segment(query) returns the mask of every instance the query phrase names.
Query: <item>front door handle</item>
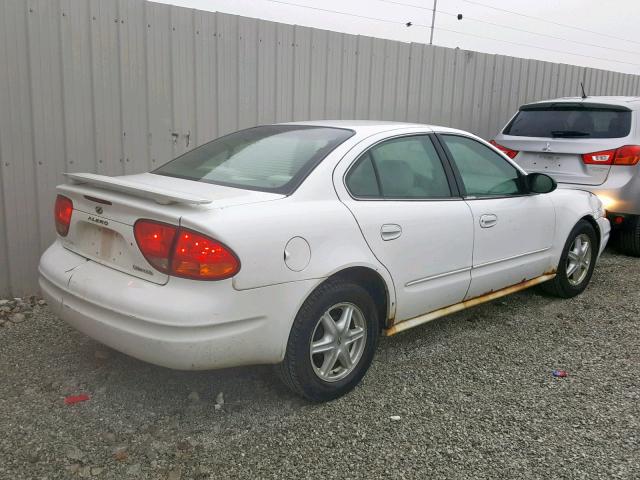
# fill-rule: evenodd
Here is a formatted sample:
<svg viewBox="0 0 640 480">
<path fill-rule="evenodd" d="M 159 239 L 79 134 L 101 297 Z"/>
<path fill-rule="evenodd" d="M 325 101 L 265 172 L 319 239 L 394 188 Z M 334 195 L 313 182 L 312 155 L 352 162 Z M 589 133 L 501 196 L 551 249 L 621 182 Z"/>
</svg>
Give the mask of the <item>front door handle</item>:
<svg viewBox="0 0 640 480">
<path fill-rule="evenodd" d="M 486 214 L 481 216 L 479 222 L 481 227 L 484 228 L 489 228 L 494 226 L 497 224 L 498 218 L 496 215 L 492 214 Z"/>
<path fill-rule="evenodd" d="M 402 232 L 401 226 L 396 224 L 385 224 L 381 226 L 380 234 L 381 233 L 382 240 L 387 241 L 396 239 L 401 236 Z"/>
</svg>

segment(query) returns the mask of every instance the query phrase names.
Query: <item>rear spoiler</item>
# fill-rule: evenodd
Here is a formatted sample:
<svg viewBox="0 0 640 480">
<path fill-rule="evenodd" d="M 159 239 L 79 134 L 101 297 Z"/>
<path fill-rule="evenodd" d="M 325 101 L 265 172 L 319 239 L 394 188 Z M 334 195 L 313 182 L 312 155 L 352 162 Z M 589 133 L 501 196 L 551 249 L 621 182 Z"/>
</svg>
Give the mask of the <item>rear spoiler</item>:
<svg viewBox="0 0 640 480">
<path fill-rule="evenodd" d="M 550 101 L 548 102 L 539 102 L 522 105 L 519 109 L 521 111 L 544 110 L 593 110 L 616 111 L 623 112 L 632 110 L 624 105 L 612 105 L 601 103 L 591 102 L 577 102 L 555 101 Z"/>
<path fill-rule="evenodd" d="M 70 179 L 73 184 L 88 184 L 108 190 L 126 193 L 135 196 L 150 199 L 157 203 L 165 205 L 174 203 L 183 204 L 207 204 L 212 203 L 211 199 L 200 197 L 186 193 L 157 188 L 146 184 L 128 181 L 120 178 L 88 173 L 64 173 L 65 176 Z"/>
</svg>

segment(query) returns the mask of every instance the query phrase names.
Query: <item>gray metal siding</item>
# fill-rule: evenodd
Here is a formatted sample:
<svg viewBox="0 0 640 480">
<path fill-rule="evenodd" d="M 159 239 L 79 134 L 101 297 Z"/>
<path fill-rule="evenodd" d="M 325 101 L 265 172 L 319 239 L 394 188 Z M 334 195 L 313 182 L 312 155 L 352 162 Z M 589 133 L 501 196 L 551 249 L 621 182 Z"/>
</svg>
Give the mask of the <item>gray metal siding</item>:
<svg viewBox="0 0 640 480">
<path fill-rule="evenodd" d="M 208 140 L 240 128 L 272 122 L 328 118 L 369 118 L 441 124 L 465 129 L 489 139 L 525 101 L 580 94 L 579 81 L 584 81 L 589 95 L 640 95 L 640 76 L 511 57 L 365 37 L 134 0 L 3 0 L 0 4 L 0 295 L 29 293 L 37 290 L 36 271 L 39 256 L 55 236 L 51 211 L 57 184 L 62 183 L 64 171 L 84 171 L 116 176 L 149 170 Z"/>
</svg>

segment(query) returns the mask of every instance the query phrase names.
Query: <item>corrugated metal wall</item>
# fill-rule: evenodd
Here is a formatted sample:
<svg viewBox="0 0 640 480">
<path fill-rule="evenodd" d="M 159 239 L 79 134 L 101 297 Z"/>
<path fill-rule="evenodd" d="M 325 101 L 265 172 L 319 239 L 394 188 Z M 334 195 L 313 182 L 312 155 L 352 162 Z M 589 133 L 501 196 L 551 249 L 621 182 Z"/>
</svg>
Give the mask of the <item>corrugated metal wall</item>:
<svg viewBox="0 0 640 480">
<path fill-rule="evenodd" d="M 589 94 L 640 94 L 640 77 L 601 70 L 364 37 L 133 0 L 1 0 L 0 15 L 0 295 L 35 292 L 38 257 L 55 236 L 51 215 L 55 185 L 63 182 L 62 171 L 84 171 L 115 175 L 146 171 L 203 142 L 233 130 L 262 123 L 321 118 L 365 118 L 423 122 L 459 127 L 489 138 L 523 102 L 579 93 L 579 80 L 584 80 Z"/>
</svg>

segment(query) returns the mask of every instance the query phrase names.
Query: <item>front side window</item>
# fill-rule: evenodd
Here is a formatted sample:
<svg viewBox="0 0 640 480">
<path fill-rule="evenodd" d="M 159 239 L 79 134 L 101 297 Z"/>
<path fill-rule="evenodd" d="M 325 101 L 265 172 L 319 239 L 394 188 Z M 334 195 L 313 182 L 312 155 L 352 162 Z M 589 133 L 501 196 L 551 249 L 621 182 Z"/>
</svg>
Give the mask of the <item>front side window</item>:
<svg viewBox="0 0 640 480">
<path fill-rule="evenodd" d="M 440 135 L 451 156 L 454 163 L 458 170 L 468 196 L 498 196 L 517 195 L 525 193 L 522 184 L 521 178 L 518 170 L 501 156 L 485 145 L 471 138 L 454 135 Z"/>
<path fill-rule="evenodd" d="M 362 156 L 354 168 L 348 173 L 346 183 L 349 190 L 355 197 L 381 197 L 391 199 L 422 199 L 450 197 L 451 193 L 445 172 L 440 159 L 429 137 L 423 135 L 419 136 L 402 137 L 386 141 L 373 147 Z"/>
<path fill-rule="evenodd" d="M 171 161 L 151 173 L 234 187 L 286 194 L 290 194 L 318 163 L 339 145 L 355 133 L 351 130 L 336 128 L 293 125 L 269 125 L 242 130 L 219 138 L 203 145 Z"/>
</svg>

